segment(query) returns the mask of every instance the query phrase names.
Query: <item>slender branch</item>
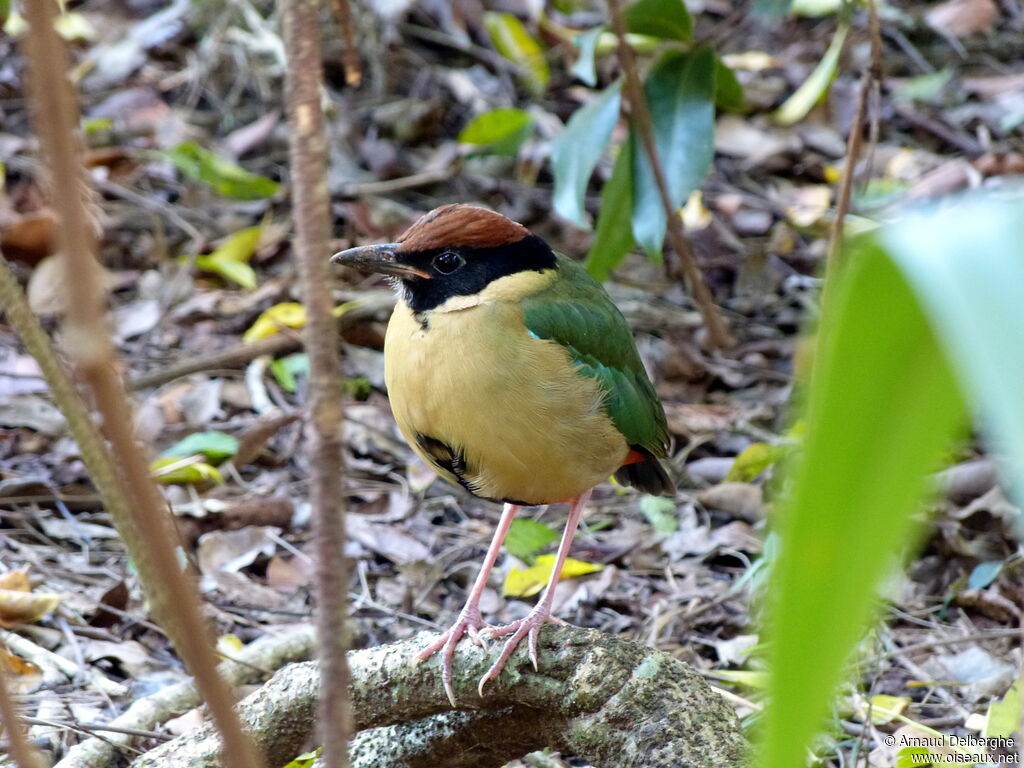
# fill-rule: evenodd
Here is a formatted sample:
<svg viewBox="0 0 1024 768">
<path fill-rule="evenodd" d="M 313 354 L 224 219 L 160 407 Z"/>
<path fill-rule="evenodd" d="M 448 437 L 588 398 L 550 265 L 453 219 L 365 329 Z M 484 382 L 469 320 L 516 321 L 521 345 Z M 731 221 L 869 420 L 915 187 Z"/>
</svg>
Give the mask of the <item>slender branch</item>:
<svg viewBox="0 0 1024 768">
<path fill-rule="evenodd" d="M 307 425 L 313 474 L 310 486 L 317 545 L 317 611 L 322 695 L 319 704 L 320 741 L 325 768 L 345 768 L 348 764 L 348 741 L 351 730 L 348 691 L 349 672 L 345 653 L 348 646 L 347 607 L 348 565 L 344 556 L 345 514 L 341 491 L 344 467 L 341 448 L 342 402 L 338 383 L 339 359 L 328 268 L 330 224 L 327 185 L 327 143 L 320 101 L 322 70 L 317 0 L 283 0 L 281 8 L 287 64 L 286 86 L 293 212 L 296 222 L 295 252 L 298 260 L 307 318 L 302 337 L 310 360 L 310 396 Z"/>
<path fill-rule="evenodd" d="M 697 263 L 696 258 L 682 227 L 682 223 L 671 198 L 656 144 L 652 119 L 640 79 L 634 53 L 626 38 L 627 32 L 619 0 L 607 0 L 610 15 L 614 31 L 618 40 L 618 57 L 624 74 L 626 93 L 632 112 L 634 128 L 638 131 L 650 163 L 666 217 L 669 240 L 679 259 L 689 289 L 708 329 L 710 342 L 714 348 L 727 349 L 735 343 L 724 319 L 720 314 Z"/>
<path fill-rule="evenodd" d="M 350 0 L 333 0 L 334 11 L 341 31 L 343 47 L 343 59 L 346 84 L 351 87 L 357 87 L 361 84 L 362 76 L 359 57 L 359 52 L 356 42 L 354 31 Z"/>
<path fill-rule="evenodd" d="M 486 758 L 498 750 L 518 748 L 526 751 L 547 745 L 606 768 L 715 768 L 746 765 L 748 749 L 735 713 L 693 668 L 660 651 L 592 630 L 548 625 L 539 636 L 539 672 L 534 671 L 525 652 L 517 652 L 483 699 L 477 693 L 477 682 L 501 650 L 500 643 L 485 650 L 464 642 L 455 649 L 453 681 L 462 716 L 422 721 L 452 711 L 440 679 L 439 657 L 414 666 L 408 660 L 433 637 L 423 633 L 405 642 L 350 652 L 352 708 L 356 731 L 405 724 L 374 740 L 380 747 L 375 764 L 405 768 L 447 765 L 449 749 L 474 749 L 474 734 L 484 740 L 475 742 L 481 758 L 475 765 L 501 764 Z M 269 764 L 283 765 L 298 753 L 314 728 L 319 675 L 314 663 L 290 665 L 239 706 Z M 206 727 L 159 746 L 132 762 L 132 768 L 218 768 L 216 732 Z M 407 747 L 415 734 L 420 736 L 416 760 Z M 490 742 L 496 727 L 509 733 L 500 741 Z M 357 761 L 363 748 L 362 737 L 355 742 Z M 456 760 L 451 764 L 463 767 L 474 764 Z"/>
<path fill-rule="evenodd" d="M 63 329 L 78 372 L 91 391 L 103 421 L 103 430 L 117 458 L 116 482 L 129 509 L 134 513 L 138 531 L 127 531 L 126 539 L 141 547 L 132 553 L 153 611 L 194 677 L 224 738 L 226 764 L 240 768 L 250 768 L 261 764 L 233 709 L 231 690 L 217 674 L 216 661 L 201 611 L 197 585 L 180 569 L 174 549 L 175 536 L 162 496 L 150 476 L 145 452 L 135 443 L 127 395 L 116 373 L 116 358 L 104 317 L 104 298 L 96 257 L 96 244 L 83 200 L 85 189 L 80 143 L 77 138 L 78 112 L 76 98 L 67 78 L 68 54 L 54 27 L 56 5 L 51 2 L 30 2 L 25 9 L 31 32 L 26 36 L 26 54 L 31 67 L 30 86 L 35 125 L 50 166 L 54 207 L 59 216 L 58 243 L 62 256 L 68 311 Z"/>
<path fill-rule="evenodd" d="M 863 73 L 860 81 L 855 109 L 850 128 L 846 149 L 846 157 L 841 176 L 836 204 L 835 216 L 830 230 L 826 266 L 826 275 L 830 275 L 839 267 L 838 263 L 842 249 L 843 227 L 849 208 L 854 180 L 863 142 L 863 124 L 870 93 L 881 79 L 880 31 L 876 8 L 874 0 L 868 0 L 869 28 L 872 44 L 872 54 L 870 63 Z"/>
<path fill-rule="evenodd" d="M 41 756 L 28 741 L 12 697 L 7 686 L 6 671 L 4 665 L 0 662 L 0 736 L 5 736 L 7 741 L 7 751 L 17 768 L 42 768 L 43 764 Z"/>
</svg>

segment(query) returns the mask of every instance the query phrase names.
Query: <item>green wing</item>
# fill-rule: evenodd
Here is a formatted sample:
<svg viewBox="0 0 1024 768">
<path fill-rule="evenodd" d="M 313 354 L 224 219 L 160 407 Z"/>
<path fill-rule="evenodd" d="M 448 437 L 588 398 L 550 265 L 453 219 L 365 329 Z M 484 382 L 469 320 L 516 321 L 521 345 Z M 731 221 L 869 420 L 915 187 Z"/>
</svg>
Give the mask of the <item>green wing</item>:
<svg viewBox="0 0 1024 768">
<path fill-rule="evenodd" d="M 524 317 L 527 328 L 536 337 L 557 342 L 566 348 L 579 367 L 580 373 L 597 379 L 607 394 L 604 405 L 608 414 L 629 445 L 641 447 L 655 456 L 664 457 L 667 451 L 668 435 L 663 408 L 643 366 L 627 323 L 602 286 L 581 267 L 566 257 L 558 255 L 560 278 L 550 287 L 523 301 Z"/>
</svg>

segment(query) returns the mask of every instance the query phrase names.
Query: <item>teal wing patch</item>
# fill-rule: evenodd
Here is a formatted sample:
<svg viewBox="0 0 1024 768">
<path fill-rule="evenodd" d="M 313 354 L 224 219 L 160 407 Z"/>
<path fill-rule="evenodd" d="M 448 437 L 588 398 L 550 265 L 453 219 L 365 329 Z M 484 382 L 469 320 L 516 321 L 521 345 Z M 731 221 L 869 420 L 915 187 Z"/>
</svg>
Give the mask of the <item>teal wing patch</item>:
<svg viewBox="0 0 1024 768">
<path fill-rule="evenodd" d="M 668 439 L 664 412 L 659 399 L 644 369 L 627 323 L 600 284 L 576 264 L 563 257 L 559 259 L 562 278 L 551 288 L 525 300 L 523 304 L 525 323 L 530 334 L 538 338 L 557 342 L 566 348 L 582 374 L 597 379 L 606 393 L 605 409 L 630 446 L 640 446 L 659 458 L 666 456 Z"/>
</svg>

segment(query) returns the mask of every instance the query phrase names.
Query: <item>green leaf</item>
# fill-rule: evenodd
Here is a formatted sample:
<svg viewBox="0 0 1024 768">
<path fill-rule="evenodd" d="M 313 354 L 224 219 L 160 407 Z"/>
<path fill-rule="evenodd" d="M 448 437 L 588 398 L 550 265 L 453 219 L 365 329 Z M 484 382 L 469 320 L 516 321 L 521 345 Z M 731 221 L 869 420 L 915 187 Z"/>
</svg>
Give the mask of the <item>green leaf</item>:
<svg viewBox="0 0 1024 768">
<path fill-rule="evenodd" d="M 632 189 L 632 141 L 626 141 L 621 145 L 613 167 L 612 174 L 602 190 L 599 212 L 594 241 L 584 263 L 585 268 L 598 280 L 605 281 L 635 244 L 630 224 L 633 194 Z"/>
<path fill-rule="evenodd" d="M 670 534 L 676 532 L 679 526 L 678 519 L 676 515 L 676 506 L 673 499 L 648 495 L 644 495 L 640 501 L 640 509 L 656 532 L 664 534 Z"/>
<path fill-rule="evenodd" d="M 309 376 L 309 358 L 307 353 L 296 353 L 272 361 L 269 367 L 276 380 L 285 391 L 293 394 L 297 389 L 297 376 Z"/>
<path fill-rule="evenodd" d="M 597 84 L 596 65 L 595 66 L 597 44 L 604 28 L 599 25 L 578 35 L 573 41 L 574 45 L 579 48 L 579 54 L 571 69 L 572 74 L 588 86 L 593 87 Z"/>
<path fill-rule="evenodd" d="M 229 237 L 216 249 L 210 254 L 195 257 L 196 268 L 218 274 L 222 277 L 250 290 L 255 289 L 257 282 L 256 273 L 248 263 L 255 251 L 262 233 L 262 225 L 241 229 Z"/>
<path fill-rule="evenodd" d="M 620 83 L 616 82 L 574 113 L 552 145 L 552 162 L 555 184 L 553 198 L 553 205 L 556 213 L 582 227 L 588 227 L 584 207 L 585 193 L 594 169 L 606 149 L 619 116 L 620 102 Z"/>
<path fill-rule="evenodd" d="M 624 15 L 629 31 L 635 34 L 641 34 L 663 39 L 669 39 L 689 42 L 692 38 L 692 20 L 683 0 L 638 0 L 627 8 Z"/>
<path fill-rule="evenodd" d="M 760 16 L 772 18 L 779 18 L 786 15 L 789 11 L 792 0 L 754 0 L 753 7 L 754 13 Z"/>
<path fill-rule="evenodd" d="M 794 449 L 791 445 L 781 444 L 772 444 L 761 442 L 755 442 L 746 447 L 735 459 L 724 479 L 725 482 L 749 482 L 753 480 L 765 470 L 773 465 Z"/>
<path fill-rule="evenodd" d="M 557 541 L 560 537 L 559 533 L 543 523 L 527 518 L 516 518 L 512 523 L 505 541 L 505 548 L 508 553 L 531 565 L 537 555 L 553 541 Z"/>
<path fill-rule="evenodd" d="M 247 171 L 228 159 L 217 155 L 202 147 L 194 141 L 188 141 L 171 149 L 157 153 L 170 161 L 185 175 L 195 180 L 205 182 L 214 188 L 219 194 L 242 200 L 253 200 L 271 197 L 279 191 L 278 183 L 268 178 Z"/>
<path fill-rule="evenodd" d="M 647 78 L 645 90 L 654 126 L 655 140 L 673 206 L 678 207 L 701 182 L 712 164 L 713 152 L 715 69 L 715 55 L 710 47 L 702 47 L 687 55 L 673 51 L 665 53 L 654 66 Z M 633 172 L 633 236 L 649 256 L 657 258 L 661 254 L 666 227 L 666 217 L 651 167 L 641 141 L 635 130 L 631 134 L 634 155 Z"/>
<path fill-rule="evenodd" d="M 1002 699 L 995 699 L 989 703 L 985 718 L 985 725 L 981 735 L 987 738 L 1010 737 L 1016 730 L 1019 734 L 1022 711 L 1022 698 L 1021 693 L 1024 686 L 1024 674 L 1022 674 L 1010 688 Z"/>
<path fill-rule="evenodd" d="M 504 57 L 519 66 L 523 74 L 519 79 L 535 97 L 543 93 L 550 79 L 550 72 L 541 47 L 518 18 L 511 14 L 488 11 L 484 15 L 484 23 L 495 49 Z"/>
<path fill-rule="evenodd" d="M 723 63 L 716 54 L 715 59 L 715 103 L 717 107 L 729 111 L 740 111 L 745 107 L 743 88 L 732 69 Z"/>
<path fill-rule="evenodd" d="M 911 217 L 898 226 L 882 230 L 879 237 L 911 283 L 956 365 L 963 388 L 968 392 L 984 432 L 999 458 L 1014 502 L 1024 507 L 1024 399 L 1020 395 L 1020 384 L 1024 379 L 1024 315 L 1021 311 L 1021 288 L 1024 284 L 1024 200 L 1019 195 L 1014 199 L 1004 199 L 990 194 L 966 195 Z M 1017 517 L 1018 535 L 1024 535 L 1024 517 Z"/>
<path fill-rule="evenodd" d="M 803 119 L 808 113 L 825 95 L 838 69 L 839 58 L 850 26 L 844 22 L 839 25 L 825 54 L 805 81 L 774 113 L 774 120 L 781 125 L 791 125 Z"/>
<path fill-rule="evenodd" d="M 980 563 L 973 569 L 968 579 L 968 589 L 976 590 L 985 588 L 992 584 L 998 577 L 1004 565 L 1003 561 L 990 561 Z"/>
<path fill-rule="evenodd" d="M 300 755 L 282 768 L 311 768 L 322 753 L 322 747 L 317 749 Z"/>
<path fill-rule="evenodd" d="M 222 485 L 224 481 L 218 470 L 213 466 L 194 457 L 186 458 L 166 457 L 157 459 L 151 463 L 150 470 L 155 480 L 162 484 L 209 484 Z"/>
<path fill-rule="evenodd" d="M 499 108 L 481 114 L 472 119 L 459 134 L 458 141 L 462 143 L 487 147 L 489 154 L 515 156 L 533 127 L 533 118 L 527 111 L 513 108 Z"/>
<path fill-rule="evenodd" d="M 792 0 L 790 10 L 794 15 L 814 18 L 824 16 L 839 11 L 843 4 L 843 0 Z"/>
<path fill-rule="evenodd" d="M 222 461 L 232 457 L 238 452 L 239 442 L 237 438 L 218 431 L 206 431 L 192 434 L 172 446 L 161 453 L 161 457 L 175 457 L 182 458 L 195 455 L 201 455 L 213 461 Z"/>
<path fill-rule="evenodd" d="M 878 246 L 868 241 L 846 255 L 847 265 L 825 307 L 807 403 L 807 433 L 790 494 L 781 511 L 782 552 L 774 566 L 772 629 L 772 704 L 765 716 L 764 768 L 796 765 L 803 761 L 803 750 L 825 710 L 847 654 L 861 634 L 874 602 L 874 589 L 911 533 L 911 516 L 923 494 L 927 473 L 936 467 L 942 449 L 963 423 L 963 406 L 949 363 L 905 279 Z"/>
</svg>

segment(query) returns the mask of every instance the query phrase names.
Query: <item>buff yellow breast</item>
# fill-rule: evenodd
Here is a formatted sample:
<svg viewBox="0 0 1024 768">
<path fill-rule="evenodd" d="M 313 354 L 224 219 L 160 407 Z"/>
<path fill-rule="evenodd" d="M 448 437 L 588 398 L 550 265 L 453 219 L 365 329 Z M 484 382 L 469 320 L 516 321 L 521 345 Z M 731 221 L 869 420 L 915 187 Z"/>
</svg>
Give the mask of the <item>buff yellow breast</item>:
<svg viewBox="0 0 1024 768">
<path fill-rule="evenodd" d="M 421 458 L 449 480 L 464 482 L 477 496 L 533 504 L 553 503 L 573 498 L 601 482 L 621 466 L 630 448 L 603 409 L 603 393 L 594 379 L 579 374 L 567 350 L 556 342 L 534 338 L 526 328 L 519 300 L 554 280 L 554 271 L 501 277 L 473 296 L 455 296 L 433 310 L 418 316 L 400 299 L 389 322 L 385 344 L 385 376 L 393 413 L 405 438 Z M 430 440 L 443 443 L 459 455 L 461 479 L 438 464 L 436 455 L 424 447 Z"/>
</svg>

